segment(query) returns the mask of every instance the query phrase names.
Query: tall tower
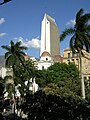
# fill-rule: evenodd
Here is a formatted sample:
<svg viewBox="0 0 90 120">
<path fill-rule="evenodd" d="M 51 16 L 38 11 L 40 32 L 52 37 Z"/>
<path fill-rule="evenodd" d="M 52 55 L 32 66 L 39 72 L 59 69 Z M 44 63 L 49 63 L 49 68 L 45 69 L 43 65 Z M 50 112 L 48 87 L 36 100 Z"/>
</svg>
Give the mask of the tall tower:
<svg viewBox="0 0 90 120">
<path fill-rule="evenodd" d="M 59 30 L 56 24 L 55 19 L 54 19 L 45 13 L 44 17 L 42 21 L 41 30 L 41 48 L 40 55 L 41 57 L 42 53 L 46 51 L 47 52 L 52 56 L 50 57 L 53 57 L 59 55 L 60 55 L 60 37 Z"/>
</svg>

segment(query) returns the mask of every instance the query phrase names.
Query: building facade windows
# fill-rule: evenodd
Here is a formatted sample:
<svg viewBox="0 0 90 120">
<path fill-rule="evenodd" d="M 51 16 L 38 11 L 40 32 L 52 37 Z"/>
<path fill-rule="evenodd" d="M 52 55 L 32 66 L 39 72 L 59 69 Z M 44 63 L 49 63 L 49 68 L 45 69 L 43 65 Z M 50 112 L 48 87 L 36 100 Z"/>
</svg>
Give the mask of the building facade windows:
<svg viewBox="0 0 90 120">
<path fill-rule="evenodd" d="M 88 78 L 84 77 L 84 81 L 85 80 Z"/>
<path fill-rule="evenodd" d="M 76 56 L 77 57 L 79 57 L 79 53 L 77 51 Z"/>
<path fill-rule="evenodd" d="M 73 59 L 74 55 L 72 52 L 72 57 Z"/>
<path fill-rule="evenodd" d="M 70 60 L 66 60 L 68 61 L 69 64 L 70 62 Z"/>
<path fill-rule="evenodd" d="M 74 59 L 72 59 L 72 62 L 74 62 Z"/>
<path fill-rule="evenodd" d="M 70 58 L 70 53 L 68 53 L 68 58 Z"/>
<path fill-rule="evenodd" d="M 90 76 L 88 78 L 90 81 Z"/>
<path fill-rule="evenodd" d="M 46 58 L 46 62 L 48 59 L 49 58 Z"/>
<path fill-rule="evenodd" d="M 42 66 L 42 70 L 44 70 L 44 66 Z"/>
</svg>

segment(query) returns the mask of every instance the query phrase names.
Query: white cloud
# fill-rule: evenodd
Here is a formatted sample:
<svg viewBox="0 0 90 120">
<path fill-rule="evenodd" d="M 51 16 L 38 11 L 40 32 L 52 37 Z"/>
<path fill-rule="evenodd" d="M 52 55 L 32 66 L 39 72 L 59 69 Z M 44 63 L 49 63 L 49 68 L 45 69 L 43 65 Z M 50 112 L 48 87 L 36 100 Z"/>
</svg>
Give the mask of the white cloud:
<svg viewBox="0 0 90 120">
<path fill-rule="evenodd" d="M 25 40 L 21 37 L 17 38 L 14 38 L 15 40 L 18 39 L 17 40 L 22 42 L 22 45 L 28 47 L 26 48 L 31 48 L 40 49 L 40 41 L 37 36 L 37 38 L 34 38 L 30 40 L 27 39 Z"/>
<path fill-rule="evenodd" d="M 0 37 L 2 37 L 8 34 L 4 33 L 0 33 Z"/>
<path fill-rule="evenodd" d="M 4 18 L 0 18 L 0 24 L 2 24 L 6 21 L 5 20 Z"/>
<path fill-rule="evenodd" d="M 70 21 L 65 24 L 68 25 L 74 26 L 76 22 L 75 23 L 75 19 L 71 19 Z"/>
</svg>

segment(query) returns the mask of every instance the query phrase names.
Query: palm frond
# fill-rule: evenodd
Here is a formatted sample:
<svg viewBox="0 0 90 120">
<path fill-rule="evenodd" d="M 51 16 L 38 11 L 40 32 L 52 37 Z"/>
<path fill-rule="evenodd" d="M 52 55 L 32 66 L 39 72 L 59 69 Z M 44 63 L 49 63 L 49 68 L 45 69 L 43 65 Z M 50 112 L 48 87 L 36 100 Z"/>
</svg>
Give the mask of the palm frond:
<svg viewBox="0 0 90 120">
<path fill-rule="evenodd" d="M 5 65 L 7 66 L 5 67 L 9 67 L 13 66 L 16 61 L 16 57 L 15 57 L 12 55 L 10 55 L 6 60 Z"/>
<path fill-rule="evenodd" d="M 80 21 L 83 22 L 81 23 L 85 25 L 88 21 L 89 19 L 90 21 L 90 14 L 89 13 L 84 15 L 80 18 Z"/>
<path fill-rule="evenodd" d="M 75 54 L 76 50 L 75 52 L 74 44 L 75 40 L 75 35 L 73 35 L 70 40 L 70 44 L 69 45 L 73 53 Z"/>
<path fill-rule="evenodd" d="M 14 43 L 11 39 L 10 45 L 13 46 L 14 46 Z"/>
<path fill-rule="evenodd" d="M 76 43 L 77 49 L 76 47 L 77 51 L 79 49 L 83 49 L 84 42 L 83 39 L 83 35 L 82 37 L 83 33 L 79 31 L 77 31 L 76 34 Z"/>
<path fill-rule="evenodd" d="M 21 45 L 21 41 L 17 41 L 19 42 L 16 42 L 15 46 L 20 47 Z"/>
<path fill-rule="evenodd" d="M 76 17 L 76 24 L 82 15 L 83 15 L 84 11 L 82 8 L 77 12 Z"/>
<path fill-rule="evenodd" d="M 19 54 L 24 55 L 22 56 L 27 55 L 22 51 L 20 51 Z"/>
<path fill-rule="evenodd" d="M 90 25 L 84 25 L 83 30 L 83 31 L 87 33 L 88 32 L 90 32 Z"/>
<path fill-rule="evenodd" d="M 19 51 L 17 52 L 25 50 L 28 48 L 24 46 L 23 47 L 21 41 L 20 41 L 16 43 L 15 46 L 16 51 Z"/>
<path fill-rule="evenodd" d="M 75 33 L 75 29 L 71 28 L 64 30 L 60 37 L 60 41 L 63 41 L 64 40 L 66 36 L 71 35 Z"/>
<path fill-rule="evenodd" d="M 20 46 L 19 49 L 22 50 L 27 50 L 27 47 L 23 46 Z"/>
<path fill-rule="evenodd" d="M 84 32 L 77 31 L 76 34 L 76 36 L 81 43 L 84 44 L 83 41 L 84 38 L 83 37 Z"/>
<path fill-rule="evenodd" d="M 83 42 L 84 40 L 84 47 L 85 47 L 87 52 L 89 52 L 90 50 L 90 36 L 85 34 L 83 35 L 84 39 Z"/>
<path fill-rule="evenodd" d="M 86 14 L 82 16 L 78 21 L 76 25 L 77 25 L 77 29 L 81 30 L 79 31 L 83 30 L 84 26 L 86 26 L 87 25 L 88 27 L 88 22 L 90 19 L 90 14 Z M 85 29 L 84 28 L 84 30 L 85 30 Z"/>
<path fill-rule="evenodd" d="M 5 45 L 7 46 L 2 45 L 1 47 L 6 50 L 8 51 L 12 50 L 10 48 L 10 46 Z"/>
<path fill-rule="evenodd" d="M 11 55 L 11 51 L 10 53 L 9 51 L 5 53 L 5 59 L 6 59 Z"/>
</svg>

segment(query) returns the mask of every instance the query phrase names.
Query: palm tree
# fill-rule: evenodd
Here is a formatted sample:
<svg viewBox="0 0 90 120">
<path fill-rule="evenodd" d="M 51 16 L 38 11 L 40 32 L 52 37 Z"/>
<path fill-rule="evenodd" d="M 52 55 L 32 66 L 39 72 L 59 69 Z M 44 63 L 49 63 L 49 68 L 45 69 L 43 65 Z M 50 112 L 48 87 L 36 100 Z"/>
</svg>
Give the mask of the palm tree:
<svg viewBox="0 0 90 120">
<path fill-rule="evenodd" d="M 74 52 L 78 51 L 80 60 L 80 68 L 81 84 L 81 89 L 82 97 L 85 98 L 84 83 L 84 81 L 82 75 L 83 75 L 82 72 L 82 62 L 81 57 L 83 54 L 82 49 L 84 49 L 88 52 L 89 52 L 90 46 L 90 26 L 89 22 L 90 18 L 90 13 L 84 14 L 84 10 L 82 9 L 81 9 L 77 12 L 76 17 L 75 23 L 74 27 L 69 28 L 64 30 L 62 34 L 61 33 L 60 41 L 63 41 L 66 37 L 67 36 L 72 35 L 70 39 L 70 47 L 73 53 L 76 53 Z"/>
<path fill-rule="evenodd" d="M 14 83 L 13 84 L 14 88 L 13 86 L 14 90 L 14 102 L 15 100 L 15 80 L 14 82 L 15 78 L 14 80 L 15 76 L 15 68 L 17 64 L 23 64 L 24 57 L 25 53 L 22 51 L 28 49 L 24 46 L 21 46 L 21 42 L 20 41 L 15 43 L 12 41 L 10 42 L 10 46 L 5 45 L 7 46 L 0 46 L 4 49 L 8 51 L 5 53 L 5 57 L 6 61 L 5 64 L 7 68 L 10 68 L 10 66 L 13 70 L 13 79 Z M 14 103 L 14 120 L 15 118 L 15 101 Z"/>
</svg>

